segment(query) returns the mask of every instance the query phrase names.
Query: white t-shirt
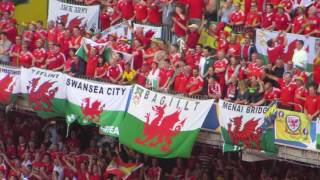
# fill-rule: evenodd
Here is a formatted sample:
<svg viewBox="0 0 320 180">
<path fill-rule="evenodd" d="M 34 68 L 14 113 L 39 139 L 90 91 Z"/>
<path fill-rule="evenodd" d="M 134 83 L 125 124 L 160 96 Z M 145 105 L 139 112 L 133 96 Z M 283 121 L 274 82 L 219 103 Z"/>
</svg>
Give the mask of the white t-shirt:
<svg viewBox="0 0 320 180">
<path fill-rule="evenodd" d="M 305 66 L 307 62 L 308 54 L 306 50 L 304 49 L 306 48 L 303 48 L 299 50 L 297 49 L 295 49 L 294 52 L 292 59 L 292 60 L 294 64 L 294 66 L 296 66 L 300 67 L 305 68 Z"/>
</svg>

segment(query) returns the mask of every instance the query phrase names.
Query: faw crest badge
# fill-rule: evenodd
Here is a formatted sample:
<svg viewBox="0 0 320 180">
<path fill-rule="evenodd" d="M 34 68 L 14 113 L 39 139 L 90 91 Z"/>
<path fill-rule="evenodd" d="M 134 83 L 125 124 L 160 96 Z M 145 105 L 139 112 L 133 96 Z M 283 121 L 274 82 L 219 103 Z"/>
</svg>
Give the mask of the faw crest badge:
<svg viewBox="0 0 320 180">
<path fill-rule="evenodd" d="M 299 117 L 298 116 L 294 116 L 290 115 L 292 116 L 287 116 L 286 118 L 286 122 L 287 126 L 290 131 L 294 132 L 298 131 L 301 125 L 301 121 Z"/>
</svg>

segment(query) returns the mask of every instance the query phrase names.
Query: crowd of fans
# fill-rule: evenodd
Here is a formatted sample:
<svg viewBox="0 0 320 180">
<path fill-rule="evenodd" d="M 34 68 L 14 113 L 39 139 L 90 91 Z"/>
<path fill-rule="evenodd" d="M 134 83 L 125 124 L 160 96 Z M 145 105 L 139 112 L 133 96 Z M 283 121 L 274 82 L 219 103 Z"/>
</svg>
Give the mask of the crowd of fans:
<svg viewBox="0 0 320 180">
<path fill-rule="evenodd" d="M 140 0 L 133 0 L 81 1 L 86 4 L 101 4 L 100 24 L 102 30 L 122 21 L 132 20 L 136 22 L 163 26 L 164 34 L 170 30 L 171 42 L 153 38 L 154 32 L 150 31 L 145 32 L 143 28 L 135 29 L 131 43 L 124 37 L 117 37 L 116 33 L 104 36 L 100 33 L 95 34 L 80 27 L 65 28 L 63 22 L 48 21 L 48 27 L 44 29 L 42 21 L 28 23 L 26 28 L 20 33 L 17 32 L 13 3 L 8 0 L 2 0 L 1 4 L 0 39 L 0 61 L 20 66 L 44 68 L 55 71 L 60 71 L 73 75 L 84 75 L 88 77 L 102 79 L 115 84 L 129 84 L 136 83 L 146 87 L 166 92 L 170 91 L 191 96 L 205 95 L 216 100 L 223 99 L 241 104 L 252 105 L 264 105 L 278 98 L 282 108 L 305 112 L 310 120 L 316 119 L 320 113 L 320 99 L 318 86 L 320 82 L 320 63 L 319 58 L 315 59 L 313 73 L 306 73 L 307 52 L 302 41 L 297 41 L 292 60 L 285 61 L 281 58 L 286 45 L 286 32 L 318 36 L 320 3 L 316 1 L 308 7 L 299 6 L 291 1 L 285 0 L 263 4 L 259 1 L 245 2 L 242 8 L 239 3 L 229 0 L 223 2 L 217 13 L 215 1 L 173 0 L 146 1 Z M 265 63 L 257 54 L 254 44 L 254 28 L 260 28 L 281 31 L 277 38 L 268 41 L 268 56 L 269 62 Z M 108 47 L 112 48 L 111 58 L 106 59 L 103 53 L 105 48 L 85 46 L 85 50 L 88 55 L 87 61 L 79 57 L 75 53 L 84 42 L 83 37 L 91 39 L 98 43 L 108 43 Z M 217 39 L 217 47 L 202 46 L 198 42 L 201 31 L 207 31 L 209 35 Z M 227 31 L 225 27 L 250 29 L 240 38 Z M 125 59 L 123 53 L 133 54 L 133 59 Z M 216 20 L 215 14 L 219 15 L 219 21 L 216 25 L 212 21 Z M 127 23 L 128 28 L 132 29 L 131 24 Z M 182 41 L 186 43 L 176 43 Z"/>
<path fill-rule="evenodd" d="M 125 162 L 143 163 L 143 166 L 130 175 L 128 179 L 135 180 L 158 180 L 162 179 L 171 180 L 245 180 L 275 180 L 279 179 L 292 180 L 313 180 L 318 179 L 320 171 L 317 169 L 273 160 L 267 161 L 249 163 L 241 161 L 237 153 L 222 153 L 220 148 L 198 144 L 194 148 L 192 157 L 187 159 L 182 158 L 174 159 L 159 159 L 140 154 L 119 144 L 116 139 L 107 137 L 99 134 L 99 128 L 95 127 L 82 126 L 72 125 L 69 137 L 66 137 L 66 126 L 65 122 L 57 120 L 45 121 L 36 117 L 11 111 L 6 117 L 3 116 L 4 112 L 1 112 L 0 121 L 0 179 L 19 180 L 17 179 L 30 180 L 54 179 L 52 180 L 74 179 L 83 180 L 122 179 L 107 172 L 106 169 L 110 162 L 115 158 L 119 158 Z"/>
<path fill-rule="evenodd" d="M 190 96 L 205 96 L 217 100 L 222 99 L 240 104 L 253 105 L 265 105 L 278 98 L 282 108 L 305 112 L 310 120 L 316 119 L 320 113 L 320 104 L 319 89 L 320 77 L 319 58 L 315 59 L 313 73 L 306 73 L 305 66 L 307 56 L 303 41 L 298 41 L 292 60 L 284 61 L 281 57 L 287 42 L 286 33 L 303 34 L 309 36 L 319 36 L 320 8 L 320 1 L 318 0 L 306 7 L 299 6 L 298 1 L 283 0 L 259 1 L 246 0 L 242 6 L 238 1 L 226 0 L 219 9 L 214 0 L 74 0 L 87 5 L 101 4 L 100 26 L 102 30 L 123 21 L 132 20 L 139 23 L 163 26 L 164 36 L 171 34 L 169 41 L 152 38 L 153 34 L 140 28 L 135 30 L 132 42 L 125 38 L 111 34 L 106 37 L 99 33 L 95 34 L 80 27 L 65 28 L 63 22 L 49 22 L 46 28 L 41 21 L 29 22 L 23 31 L 18 33 L 16 21 L 13 17 L 15 7 L 11 0 L 1 0 L 0 5 L 0 61 L 17 66 L 35 67 L 64 72 L 70 75 L 84 75 L 90 78 L 98 78 L 114 84 L 137 84 L 164 92 L 173 92 Z M 253 163 L 246 163 L 227 157 L 217 150 L 205 147 L 194 150 L 194 157 L 189 159 L 161 160 L 142 155 L 119 145 L 116 140 L 101 136 L 95 127 L 77 127 L 71 130 L 70 137 L 65 138 L 66 131 L 65 126 L 57 121 L 42 121 L 36 118 L 14 115 L 13 117 L 0 117 L 0 179 L 74 179 L 118 179 L 111 176 L 105 177 L 104 172 L 111 159 L 118 157 L 127 162 L 141 162 L 145 164 L 128 179 L 208 179 L 227 180 L 258 179 L 263 180 L 284 179 L 288 180 L 305 179 L 318 179 L 319 171 L 276 161 Z M 254 27 L 281 32 L 277 38 L 268 41 L 268 63 L 264 62 L 257 53 L 254 44 Z M 77 56 L 76 52 L 83 43 L 83 37 L 89 38 L 98 43 L 107 43 L 113 50 L 110 59 L 105 59 L 103 53 L 106 48 L 85 46 L 84 50 L 88 55 L 87 61 Z M 217 47 L 202 46 L 198 41 L 203 30 L 218 40 Z M 242 34 L 242 39 L 225 30 L 227 26 L 236 29 L 245 29 L 249 33 Z M 125 60 L 123 53 L 133 54 L 132 60 Z M 318 48 L 317 57 L 320 57 L 320 48 Z M 218 19 L 218 23 L 212 23 Z M 128 22 L 128 28 L 132 27 Z M 184 43 L 178 43 L 181 39 Z"/>
</svg>

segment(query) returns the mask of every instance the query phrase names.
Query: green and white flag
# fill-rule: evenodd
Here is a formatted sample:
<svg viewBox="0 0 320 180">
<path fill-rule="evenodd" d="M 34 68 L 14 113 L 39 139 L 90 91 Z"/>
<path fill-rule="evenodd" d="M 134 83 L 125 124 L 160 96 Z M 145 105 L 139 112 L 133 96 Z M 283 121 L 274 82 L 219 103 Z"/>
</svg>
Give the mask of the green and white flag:
<svg viewBox="0 0 320 180">
<path fill-rule="evenodd" d="M 276 106 L 275 104 L 269 107 L 267 106 L 250 106 L 237 104 L 229 102 L 223 100 L 219 100 L 219 104 L 218 117 L 221 128 L 221 134 L 224 141 L 223 150 L 225 152 L 233 152 L 242 150 L 244 148 L 252 149 L 256 149 L 266 153 L 271 154 L 277 153 L 277 149 L 274 143 L 274 131 L 273 126 L 275 117 L 274 117 L 273 113 Z"/>
<path fill-rule="evenodd" d="M 124 120 L 121 124 L 120 129 L 120 143 L 121 143 L 142 153 L 157 157 L 164 158 L 189 157 L 191 153 L 193 145 L 196 140 L 201 127 L 209 111 L 213 104 L 213 100 L 199 100 L 180 98 L 170 95 L 159 93 L 146 89 L 141 86 L 135 85 L 131 98 L 127 113 Z"/>
<path fill-rule="evenodd" d="M 65 117 L 66 97 L 65 74 L 58 72 L 36 68 L 29 68 L 31 69 L 21 68 L 21 93 L 26 99 L 28 103 L 39 116 L 43 118 L 60 117 Z"/>
<path fill-rule="evenodd" d="M 3 66 L 0 66 L 0 104 L 4 105 L 8 105 L 9 104 L 16 99 L 18 93 L 19 94 L 20 92 L 20 72 L 21 74 L 20 68 L 9 67 L 5 66 L 1 65 Z"/>
<path fill-rule="evenodd" d="M 88 56 L 85 51 L 83 46 L 86 45 L 92 47 L 98 48 L 99 49 L 105 47 L 103 46 L 107 46 L 108 43 L 97 43 L 94 41 L 90 39 L 84 38 L 83 37 L 83 42 L 79 49 L 77 50 L 76 55 L 86 61 L 88 60 Z M 111 49 L 109 48 L 105 48 L 104 53 L 103 51 L 103 55 L 105 59 L 105 60 L 109 61 L 111 56 Z"/>
<path fill-rule="evenodd" d="M 131 86 L 122 86 L 103 83 L 89 81 L 71 77 L 68 76 L 66 81 L 67 91 L 67 97 L 68 101 L 66 111 L 66 115 L 67 123 L 70 124 L 76 121 L 82 125 L 95 124 L 100 125 L 100 131 L 108 135 L 115 136 L 119 136 L 119 126 L 120 122 L 124 119 L 126 107 L 131 88 Z"/>
</svg>

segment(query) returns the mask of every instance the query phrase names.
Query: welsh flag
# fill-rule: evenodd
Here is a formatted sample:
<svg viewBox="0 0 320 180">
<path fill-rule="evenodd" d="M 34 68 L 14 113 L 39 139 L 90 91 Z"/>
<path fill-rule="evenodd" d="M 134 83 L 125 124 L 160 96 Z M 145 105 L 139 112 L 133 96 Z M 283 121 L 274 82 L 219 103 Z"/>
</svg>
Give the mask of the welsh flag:
<svg viewBox="0 0 320 180">
<path fill-rule="evenodd" d="M 122 161 L 122 160 L 118 158 L 114 158 L 110 163 L 106 169 L 104 175 L 105 179 L 106 177 L 107 179 L 110 174 L 114 175 L 119 178 L 123 179 L 127 179 L 132 173 L 142 167 L 144 165 L 141 163 L 126 163 Z"/>
<path fill-rule="evenodd" d="M 21 68 L 21 92 L 23 96 L 24 96 L 28 103 L 39 116 L 43 118 L 60 117 L 64 117 L 65 113 L 66 101 L 66 95 L 65 76 L 63 73 L 57 72 L 36 68 L 29 68 L 31 69 Z"/>
<path fill-rule="evenodd" d="M 125 112 L 127 103 L 131 88 L 131 86 L 122 86 L 103 83 L 89 81 L 71 77 L 68 76 L 66 80 L 67 94 L 67 99 L 66 118 L 68 125 L 76 121 L 82 125 L 86 125 L 93 124 L 100 125 L 100 131 L 107 135 L 115 136 L 119 136 L 119 125 L 125 116 Z"/>
<path fill-rule="evenodd" d="M 77 50 L 76 55 L 86 61 L 88 60 L 88 56 L 85 51 L 84 48 L 85 44 L 88 47 L 94 47 L 99 49 L 105 47 L 103 46 L 107 46 L 107 43 L 97 43 L 94 41 L 90 39 L 84 38 L 83 37 L 83 42 L 79 49 Z M 108 61 L 110 60 L 111 52 L 110 48 L 105 48 L 103 55 L 106 60 Z"/>
<path fill-rule="evenodd" d="M 239 151 L 245 148 L 250 149 L 255 149 L 259 150 L 268 154 L 273 154 L 277 152 L 277 149 L 274 143 L 274 131 L 273 126 L 276 115 L 274 113 L 276 106 L 274 103 L 271 107 L 265 106 L 249 106 L 231 103 L 223 100 L 219 100 L 219 113 L 218 117 L 221 128 L 221 134 L 224 141 L 223 150 L 225 152 L 232 152 Z"/>
<path fill-rule="evenodd" d="M 190 157 L 193 145 L 196 139 L 204 121 L 209 111 L 213 104 L 213 100 L 198 100 L 183 98 L 179 98 L 175 96 L 159 93 L 149 90 L 135 84 L 131 98 L 127 113 L 124 120 L 120 126 L 120 143 L 121 143 L 142 153 L 157 157 L 164 158 L 186 157 Z"/>
<path fill-rule="evenodd" d="M 5 66 L 1 65 L 3 66 L 0 66 L 0 104 L 4 105 L 8 105 L 9 104 L 16 99 L 18 93 L 19 94 L 20 92 L 20 72 L 21 74 L 20 68 L 9 67 Z"/>
<path fill-rule="evenodd" d="M 291 61 L 294 53 L 295 45 L 297 41 L 298 40 L 302 40 L 304 41 L 304 45 L 306 49 L 308 52 L 308 62 L 305 62 L 305 64 L 307 71 L 311 72 L 312 71 L 313 61 L 316 57 L 316 49 L 319 39 L 314 37 L 309 37 L 302 35 L 286 33 L 286 35 L 288 42 L 283 54 L 281 55 L 281 59 L 282 59 L 286 62 Z M 256 39 L 255 45 L 259 54 L 263 56 L 261 57 L 265 60 L 266 64 L 268 62 L 267 41 L 271 39 L 276 39 L 280 41 L 283 41 L 284 37 L 279 35 L 279 32 L 273 31 L 269 31 L 260 29 L 256 29 Z"/>
</svg>

